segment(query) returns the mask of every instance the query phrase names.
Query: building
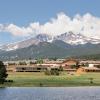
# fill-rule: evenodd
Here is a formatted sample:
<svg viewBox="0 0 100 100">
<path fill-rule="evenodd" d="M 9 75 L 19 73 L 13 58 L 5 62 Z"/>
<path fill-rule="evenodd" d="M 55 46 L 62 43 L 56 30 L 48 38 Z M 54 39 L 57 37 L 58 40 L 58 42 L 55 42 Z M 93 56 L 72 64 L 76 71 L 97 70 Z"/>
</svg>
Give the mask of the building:
<svg viewBox="0 0 100 100">
<path fill-rule="evenodd" d="M 99 72 L 100 70 L 99 71 L 100 67 L 100 61 L 95 61 L 89 60 L 79 61 L 75 59 L 67 59 L 65 60 L 55 60 L 57 61 L 51 60 L 45 60 L 42 64 L 38 64 L 37 65 L 36 60 L 29 60 L 25 61 L 27 60 L 17 61 L 7 61 L 3 63 L 7 66 L 6 67 L 7 71 L 10 72 L 35 72 L 46 71 L 48 69 L 54 68 L 58 68 L 62 67 L 63 69 L 64 70 L 70 72 L 75 72 L 77 69 L 76 68 L 79 64 L 83 71 L 84 70 L 86 72 Z"/>
<path fill-rule="evenodd" d="M 23 66 L 25 65 L 18 65 L 20 66 L 16 66 L 15 69 L 16 72 L 39 72 L 46 71 L 48 69 L 44 66 L 39 66 L 29 65 Z"/>
<path fill-rule="evenodd" d="M 22 60 L 24 61 L 12 61 L 4 62 L 4 63 L 6 66 L 7 71 L 10 72 L 35 72 L 46 71 L 47 69 L 54 68 L 54 67 L 59 68 L 58 60 L 57 62 L 54 62 L 52 61 L 41 64 L 37 64 L 33 61 L 26 61 Z"/>
<path fill-rule="evenodd" d="M 74 59 L 68 59 L 64 61 L 63 61 L 61 65 L 64 69 L 72 69 L 72 66 L 76 66 L 78 63 L 78 61 Z"/>
<path fill-rule="evenodd" d="M 37 64 L 36 61 L 29 60 L 25 61 L 27 60 L 17 61 L 7 61 L 3 63 L 7 66 L 6 67 L 8 72 L 33 72 L 40 71 L 44 71 L 48 69 L 54 68 L 58 68 L 62 67 L 64 70 L 69 71 L 74 71 L 77 69 L 72 69 L 71 67 L 76 65 L 77 63 L 77 61 L 73 59 L 68 59 L 66 60 L 62 59 L 64 60 L 60 59 L 62 60 L 55 60 L 57 61 L 51 60 L 46 60 L 41 64 Z"/>
<path fill-rule="evenodd" d="M 86 61 L 84 60 L 85 61 L 80 61 L 80 65 L 83 65 L 89 67 L 95 67 L 100 68 L 100 61 L 87 60 Z"/>
</svg>

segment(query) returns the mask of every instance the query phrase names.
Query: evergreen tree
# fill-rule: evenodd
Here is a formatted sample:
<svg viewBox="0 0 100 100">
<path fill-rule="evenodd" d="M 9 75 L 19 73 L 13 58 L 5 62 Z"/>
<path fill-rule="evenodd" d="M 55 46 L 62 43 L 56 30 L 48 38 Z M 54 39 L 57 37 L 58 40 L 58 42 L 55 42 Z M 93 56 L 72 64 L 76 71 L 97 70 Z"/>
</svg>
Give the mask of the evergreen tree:
<svg viewBox="0 0 100 100">
<path fill-rule="evenodd" d="M 6 69 L 6 68 L 2 61 L 0 61 L 0 84 L 3 84 L 5 81 L 8 75 Z"/>
</svg>

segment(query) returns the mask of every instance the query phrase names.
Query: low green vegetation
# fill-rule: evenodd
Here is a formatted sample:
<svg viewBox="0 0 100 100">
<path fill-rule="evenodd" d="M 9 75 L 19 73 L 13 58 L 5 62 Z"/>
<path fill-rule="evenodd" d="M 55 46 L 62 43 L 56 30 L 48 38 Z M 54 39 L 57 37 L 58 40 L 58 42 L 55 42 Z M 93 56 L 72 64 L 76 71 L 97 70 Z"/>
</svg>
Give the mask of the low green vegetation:
<svg viewBox="0 0 100 100">
<path fill-rule="evenodd" d="M 100 73 L 87 73 L 80 75 L 78 75 L 74 73 L 68 73 L 63 71 L 62 73 L 61 71 L 59 76 L 55 75 L 45 75 L 45 73 L 43 72 L 16 72 L 8 73 L 8 78 L 6 79 L 11 80 L 13 80 L 13 82 L 5 82 L 4 84 L 0 85 L 2 87 L 27 87 L 38 86 L 36 87 L 41 86 L 39 87 L 44 86 L 51 86 L 49 87 L 54 86 L 58 87 L 63 86 L 100 86 Z"/>
<path fill-rule="evenodd" d="M 55 75 L 59 76 L 60 74 L 60 70 L 57 68 L 53 68 L 50 70 L 45 71 L 45 75 Z"/>
</svg>

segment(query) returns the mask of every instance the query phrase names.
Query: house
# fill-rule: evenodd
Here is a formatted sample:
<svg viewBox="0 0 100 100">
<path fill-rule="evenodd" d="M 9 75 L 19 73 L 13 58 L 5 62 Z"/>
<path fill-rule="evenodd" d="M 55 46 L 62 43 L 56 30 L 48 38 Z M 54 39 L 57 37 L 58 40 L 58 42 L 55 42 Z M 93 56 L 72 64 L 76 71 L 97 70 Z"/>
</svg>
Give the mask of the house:
<svg viewBox="0 0 100 100">
<path fill-rule="evenodd" d="M 44 66 L 31 65 L 25 65 L 27 66 L 23 65 L 18 65 L 20 66 L 16 66 L 15 69 L 16 72 L 39 72 L 47 70 L 48 69 Z"/>
<path fill-rule="evenodd" d="M 77 65 L 78 64 L 78 60 L 72 59 L 68 59 L 64 61 L 63 61 L 61 65 L 64 69 L 72 69 L 72 67 Z"/>
<path fill-rule="evenodd" d="M 93 67 L 100 68 L 100 61 L 87 60 L 85 61 L 80 61 L 80 65 L 83 65 L 89 67 Z"/>
</svg>

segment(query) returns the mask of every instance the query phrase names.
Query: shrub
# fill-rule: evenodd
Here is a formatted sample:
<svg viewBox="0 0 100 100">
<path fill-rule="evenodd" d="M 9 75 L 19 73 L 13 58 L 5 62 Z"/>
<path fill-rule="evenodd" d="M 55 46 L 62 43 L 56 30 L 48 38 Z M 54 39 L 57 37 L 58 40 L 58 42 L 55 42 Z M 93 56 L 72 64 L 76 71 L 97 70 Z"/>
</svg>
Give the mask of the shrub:
<svg viewBox="0 0 100 100">
<path fill-rule="evenodd" d="M 51 71 L 51 75 L 59 75 L 59 70 L 51 70 L 50 73 Z"/>
<path fill-rule="evenodd" d="M 13 83 L 12 82 L 14 81 L 12 80 L 5 80 L 5 82 Z"/>
<path fill-rule="evenodd" d="M 63 67 L 61 65 L 59 68 L 59 71 L 63 71 Z"/>
<path fill-rule="evenodd" d="M 60 73 L 59 69 L 57 68 L 52 68 L 51 70 L 47 70 L 45 71 L 45 75 L 59 75 Z"/>
<path fill-rule="evenodd" d="M 45 75 L 51 75 L 51 72 L 48 70 L 46 70 L 45 73 Z"/>
</svg>

